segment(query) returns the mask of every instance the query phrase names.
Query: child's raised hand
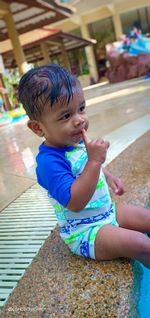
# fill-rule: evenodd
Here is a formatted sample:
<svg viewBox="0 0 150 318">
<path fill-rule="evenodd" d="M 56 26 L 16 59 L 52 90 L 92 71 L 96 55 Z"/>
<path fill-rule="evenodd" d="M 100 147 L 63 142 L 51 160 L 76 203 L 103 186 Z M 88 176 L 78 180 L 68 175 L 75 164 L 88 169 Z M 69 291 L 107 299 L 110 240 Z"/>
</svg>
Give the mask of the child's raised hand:
<svg viewBox="0 0 150 318">
<path fill-rule="evenodd" d="M 100 162 L 101 165 L 104 161 L 105 161 L 108 147 L 109 147 L 109 142 L 105 141 L 104 140 L 100 138 L 92 140 L 91 141 L 88 139 L 84 129 L 82 131 L 83 141 L 84 141 L 88 156 L 90 162 L 91 161 L 95 161 Z"/>
</svg>

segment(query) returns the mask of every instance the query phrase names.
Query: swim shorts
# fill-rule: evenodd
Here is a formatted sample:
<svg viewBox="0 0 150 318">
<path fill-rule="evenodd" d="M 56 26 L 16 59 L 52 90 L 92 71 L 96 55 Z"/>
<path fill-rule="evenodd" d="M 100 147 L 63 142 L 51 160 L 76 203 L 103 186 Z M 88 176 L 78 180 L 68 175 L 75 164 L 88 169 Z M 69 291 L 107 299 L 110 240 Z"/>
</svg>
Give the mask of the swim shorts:
<svg viewBox="0 0 150 318">
<path fill-rule="evenodd" d="M 97 233 L 103 226 L 107 224 L 111 224 L 117 226 L 119 226 L 118 222 L 116 220 L 116 214 L 114 211 L 114 217 L 112 222 L 111 223 L 99 224 L 95 226 L 91 226 L 87 231 L 79 233 L 78 234 L 75 239 L 68 243 L 66 239 L 66 242 L 69 248 L 73 253 L 74 254 L 85 257 L 95 259 L 95 241 Z"/>
</svg>

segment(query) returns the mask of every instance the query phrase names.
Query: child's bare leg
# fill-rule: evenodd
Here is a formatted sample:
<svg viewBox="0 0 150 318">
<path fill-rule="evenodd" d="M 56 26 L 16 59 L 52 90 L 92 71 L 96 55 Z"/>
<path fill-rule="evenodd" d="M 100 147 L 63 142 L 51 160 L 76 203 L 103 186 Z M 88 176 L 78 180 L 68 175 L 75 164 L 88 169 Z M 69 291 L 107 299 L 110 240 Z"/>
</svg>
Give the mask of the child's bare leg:
<svg viewBox="0 0 150 318">
<path fill-rule="evenodd" d="M 123 205 L 119 204 L 116 209 L 116 215 L 117 221 L 121 227 L 128 229 L 130 229 L 142 232 L 150 233 L 150 210 L 147 210 L 142 207 L 138 207 L 133 205 Z"/>
<path fill-rule="evenodd" d="M 144 234 L 137 231 L 127 229 L 109 224 L 101 228 L 97 234 L 95 242 L 95 254 L 97 260 L 110 260 L 115 259 L 121 257 L 128 257 L 132 259 L 135 259 L 143 263 L 145 266 L 150 267 L 150 239 Z"/>
</svg>

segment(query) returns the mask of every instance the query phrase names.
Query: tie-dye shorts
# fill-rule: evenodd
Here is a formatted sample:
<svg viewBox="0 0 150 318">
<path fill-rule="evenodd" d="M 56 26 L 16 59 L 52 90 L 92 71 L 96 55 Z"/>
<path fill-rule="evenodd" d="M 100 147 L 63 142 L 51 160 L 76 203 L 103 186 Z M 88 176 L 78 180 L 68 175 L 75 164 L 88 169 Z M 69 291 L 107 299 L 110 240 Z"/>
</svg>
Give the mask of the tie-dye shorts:
<svg viewBox="0 0 150 318">
<path fill-rule="evenodd" d="M 73 242 L 70 243 L 72 244 L 67 244 L 70 249 L 74 254 L 85 257 L 95 259 L 95 242 L 96 236 L 98 232 L 105 224 L 99 224 L 99 225 L 91 227 L 85 232 L 79 234 Z M 112 225 L 119 226 L 115 218 L 111 223 Z"/>
</svg>

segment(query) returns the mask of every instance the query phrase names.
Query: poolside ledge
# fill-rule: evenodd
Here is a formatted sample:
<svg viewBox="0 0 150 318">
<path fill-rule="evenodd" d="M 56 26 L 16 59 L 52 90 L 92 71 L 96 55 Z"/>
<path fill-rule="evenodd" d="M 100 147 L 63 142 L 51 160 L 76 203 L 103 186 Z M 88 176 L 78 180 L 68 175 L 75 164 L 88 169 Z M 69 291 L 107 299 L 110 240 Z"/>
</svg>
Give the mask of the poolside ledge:
<svg viewBox="0 0 150 318">
<path fill-rule="evenodd" d="M 133 286 L 133 276 L 131 262 L 127 259 L 100 263 L 96 261 L 83 259 L 82 257 L 77 257 L 71 254 L 63 243 L 59 238 L 58 229 L 56 228 L 45 242 L 43 246 L 22 278 L 7 302 L 1 314 L 2 318 L 10 318 L 14 317 L 29 318 L 80 318 L 84 317 L 89 318 L 103 318 L 136 317 L 138 316 L 131 313 L 136 310 L 136 299 L 132 300 L 131 293 Z M 109 164 L 109 169 L 124 180 L 126 192 L 122 198 L 123 202 L 138 204 L 145 206 L 149 200 L 150 186 L 150 132 L 148 132 L 131 145 L 114 160 Z"/>
</svg>

